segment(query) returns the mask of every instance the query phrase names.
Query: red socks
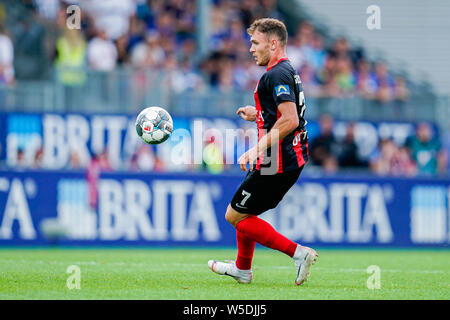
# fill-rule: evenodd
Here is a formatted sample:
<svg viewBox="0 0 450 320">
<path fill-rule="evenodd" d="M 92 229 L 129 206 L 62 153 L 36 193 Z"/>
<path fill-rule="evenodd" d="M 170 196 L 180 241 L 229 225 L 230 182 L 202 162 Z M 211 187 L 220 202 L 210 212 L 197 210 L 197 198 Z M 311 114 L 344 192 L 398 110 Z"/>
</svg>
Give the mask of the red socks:
<svg viewBox="0 0 450 320">
<path fill-rule="evenodd" d="M 236 261 L 236 265 L 239 269 L 244 270 L 250 269 L 255 243 L 255 241 L 264 246 L 272 249 L 280 251 L 292 257 L 294 254 L 297 247 L 297 244 L 276 231 L 269 223 L 255 216 L 250 216 L 236 224 L 238 247 L 238 257 Z"/>
<path fill-rule="evenodd" d="M 237 244 L 238 252 L 236 261 L 236 265 L 238 269 L 245 270 L 251 269 L 251 265 L 254 251 L 255 247 L 255 241 L 248 238 L 242 233 L 237 230 L 236 231 Z"/>
</svg>

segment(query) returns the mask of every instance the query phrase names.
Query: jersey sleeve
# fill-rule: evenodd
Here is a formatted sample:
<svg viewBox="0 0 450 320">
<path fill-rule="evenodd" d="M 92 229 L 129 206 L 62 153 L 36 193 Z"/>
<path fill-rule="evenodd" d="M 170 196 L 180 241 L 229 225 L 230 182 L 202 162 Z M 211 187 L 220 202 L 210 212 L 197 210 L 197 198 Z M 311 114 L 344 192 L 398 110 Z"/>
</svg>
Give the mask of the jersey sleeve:
<svg viewBox="0 0 450 320">
<path fill-rule="evenodd" d="M 278 70 L 269 74 L 268 79 L 268 90 L 270 91 L 277 106 L 283 102 L 289 101 L 296 103 L 295 90 L 295 85 L 294 78 L 287 73 Z"/>
</svg>

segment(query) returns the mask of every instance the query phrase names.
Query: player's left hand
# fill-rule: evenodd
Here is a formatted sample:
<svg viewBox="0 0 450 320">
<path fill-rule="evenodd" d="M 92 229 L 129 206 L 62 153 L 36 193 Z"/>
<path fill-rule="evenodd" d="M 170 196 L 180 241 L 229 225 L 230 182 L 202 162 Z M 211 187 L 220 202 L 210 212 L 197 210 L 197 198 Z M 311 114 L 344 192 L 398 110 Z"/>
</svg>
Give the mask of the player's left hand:
<svg viewBox="0 0 450 320">
<path fill-rule="evenodd" d="M 247 164 L 251 165 L 250 166 L 250 171 L 252 171 L 254 167 L 254 164 L 256 167 L 256 161 L 258 156 L 257 152 L 256 147 L 250 149 L 241 156 L 238 160 L 238 162 L 242 171 L 247 171 Z"/>
</svg>

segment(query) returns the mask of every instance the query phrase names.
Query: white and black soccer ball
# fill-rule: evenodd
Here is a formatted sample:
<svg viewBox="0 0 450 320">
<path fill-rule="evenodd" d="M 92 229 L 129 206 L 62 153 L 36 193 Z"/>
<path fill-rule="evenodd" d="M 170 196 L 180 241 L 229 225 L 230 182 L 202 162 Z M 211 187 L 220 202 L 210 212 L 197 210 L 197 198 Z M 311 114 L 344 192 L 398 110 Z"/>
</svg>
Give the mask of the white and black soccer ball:
<svg viewBox="0 0 450 320">
<path fill-rule="evenodd" d="M 156 106 L 146 108 L 141 111 L 137 117 L 135 124 L 136 130 L 139 137 L 145 142 L 149 144 L 159 144 L 167 140 L 170 136 L 173 130 L 173 121 L 170 114 L 164 109 Z"/>
</svg>

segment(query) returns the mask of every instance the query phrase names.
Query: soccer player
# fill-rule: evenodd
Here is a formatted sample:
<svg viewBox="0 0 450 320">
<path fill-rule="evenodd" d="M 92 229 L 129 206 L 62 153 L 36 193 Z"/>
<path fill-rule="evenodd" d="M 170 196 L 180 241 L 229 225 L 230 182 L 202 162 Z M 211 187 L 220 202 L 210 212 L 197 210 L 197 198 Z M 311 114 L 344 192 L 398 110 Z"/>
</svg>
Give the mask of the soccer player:
<svg viewBox="0 0 450 320">
<path fill-rule="evenodd" d="M 247 106 L 239 108 L 236 113 L 245 120 L 256 121 L 258 132 L 258 144 L 242 155 L 238 161 L 242 170 L 247 172 L 247 163 L 250 169 L 228 206 L 225 217 L 236 229 L 238 250 L 236 261 L 223 262 L 214 260 L 207 261 L 209 268 L 216 273 L 233 277 L 240 283 L 250 283 L 253 278 L 251 266 L 256 241 L 262 245 L 282 252 L 293 258 L 297 273 L 295 284 L 302 285 L 309 276 L 310 268 L 318 256 L 315 250 L 295 243 L 276 231 L 271 225 L 257 216 L 268 210 L 277 206 L 287 192 L 296 182 L 308 158 L 308 146 L 304 115 L 305 109 L 304 97 L 300 78 L 286 56 L 287 31 L 284 23 L 276 19 L 264 18 L 255 21 L 247 30 L 251 38 L 250 51 L 254 57 L 257 65 L 267 66 L 267 70 L 258 83 L 254 93 L 255 107 Z M 267 163 L 266 159 L 271 159 L 271 163 Z"/>
</svg>

